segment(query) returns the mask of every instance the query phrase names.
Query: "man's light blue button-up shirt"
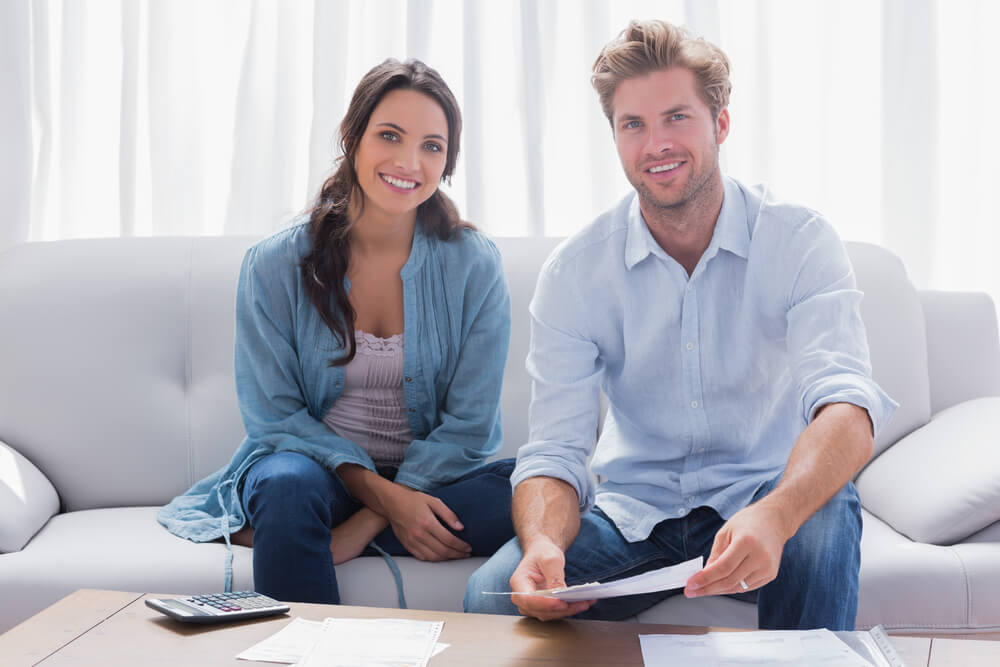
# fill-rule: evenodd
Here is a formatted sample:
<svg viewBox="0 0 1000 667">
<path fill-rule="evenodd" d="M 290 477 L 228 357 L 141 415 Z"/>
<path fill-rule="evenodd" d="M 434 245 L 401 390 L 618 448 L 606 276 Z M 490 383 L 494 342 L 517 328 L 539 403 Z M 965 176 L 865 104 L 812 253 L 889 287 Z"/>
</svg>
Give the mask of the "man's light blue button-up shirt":
<svg viewBox="0 0 1000 667">
<path fill-rule="evenodd" d="M 691 275 L 656 243 L 644 222 L 635 193 L 558 247 L 542 270 L 531 308 L 532 339 L 526 366 L 533 379 L 529 442 L 520 449 L 512 484 L 537 475 L 562 479 L 576 488 L 584 512 L 596 502 L 630 542 L 645 539 L 660 520 L 682 516 L 697 506 L 711 506 L 727 519 L 749 503 L 758 487 L 781 472 L 799 435 L 822 405 L 844 401 L 867 409 L 877 435 L 897 406 L 872 380 L 866 336 L 858 308 L 861 299 L 845 249 L 831 226 L 814 211 L 775 200 L 765 189 L 750 189 L 727 177 L 724 202 L 710 243 Z M 601 389 L 611 401 L 605 426 L 594 451 Z M 596 487 L 586 465 L 592 452 L 591 469 L 600 480 Z"/>
</svg>

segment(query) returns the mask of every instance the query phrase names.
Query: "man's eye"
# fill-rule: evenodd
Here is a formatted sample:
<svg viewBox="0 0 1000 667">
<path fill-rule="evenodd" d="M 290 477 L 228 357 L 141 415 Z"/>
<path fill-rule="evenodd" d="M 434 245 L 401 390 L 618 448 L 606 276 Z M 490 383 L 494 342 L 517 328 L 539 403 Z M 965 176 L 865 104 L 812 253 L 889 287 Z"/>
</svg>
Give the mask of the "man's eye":
<svg viewBox="0 0 1000 667">
<path fill-rule="evenodd" d="M 632 120 L 625 123 L 624 129 L 635 129 L 641 126 L 641 121 L 636 120 Z"/>
<path fill-rule="evenodd" d="M 670 116 L 670 120 L 679 121 L 677 120 L 682 120 L 686 118 L 686 115 L 682 113 L 675 113 Z"/>
</svg>

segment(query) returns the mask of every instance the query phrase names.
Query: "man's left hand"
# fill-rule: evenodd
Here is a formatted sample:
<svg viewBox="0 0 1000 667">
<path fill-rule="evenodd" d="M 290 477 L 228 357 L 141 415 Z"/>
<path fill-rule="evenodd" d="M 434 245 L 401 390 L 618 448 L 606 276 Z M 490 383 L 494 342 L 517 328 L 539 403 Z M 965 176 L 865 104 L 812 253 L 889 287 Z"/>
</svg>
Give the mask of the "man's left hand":
<svg viewBox="0 0 1000 667">
<path fill-rule="evenodd" d="M 716 535 L 711 552 L 705 567 L 689 579 L 684 592 L 686 597 L 694 597 L 740 593 L 759 588 L 774 580 L 777 575 L 784 545 L 795 531 L 785 527 L 788 519 L 780 509 L 762 500 L 739 511 L 725 523 Z M 741 581 L 746 584 L 746 589 L 741 585 Z"/>
</svg>

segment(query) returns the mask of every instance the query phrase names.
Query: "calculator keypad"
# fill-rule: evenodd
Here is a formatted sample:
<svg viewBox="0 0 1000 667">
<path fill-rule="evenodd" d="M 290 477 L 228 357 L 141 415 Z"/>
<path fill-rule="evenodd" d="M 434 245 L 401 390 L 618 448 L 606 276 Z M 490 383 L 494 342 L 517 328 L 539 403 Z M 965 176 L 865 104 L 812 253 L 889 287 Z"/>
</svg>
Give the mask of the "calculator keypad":
<svg viewBox="0 0 1000 667">
<path fill-rule="evenodd" d="M 276 600 L 252 591 L 235 592 L 193 596 L 188 598 L 192 603 L 213 608 L 221 612 L 225 612 L 271 608 L 280 605 Z"/>
</svg>

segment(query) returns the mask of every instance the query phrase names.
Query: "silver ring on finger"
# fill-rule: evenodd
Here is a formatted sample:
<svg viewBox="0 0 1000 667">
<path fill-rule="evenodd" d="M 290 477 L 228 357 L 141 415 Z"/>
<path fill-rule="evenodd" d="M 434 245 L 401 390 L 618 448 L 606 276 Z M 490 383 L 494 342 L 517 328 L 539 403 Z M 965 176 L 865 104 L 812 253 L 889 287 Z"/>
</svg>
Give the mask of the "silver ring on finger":
<svg viewBox="0 0 1000 667">
<path fill-rule="evenodd" d="M 748 590 L 749 588 L 748 584 L 746 583 L 745 579 L 742 579 L 738 582 L 740 587 L 744 592 Z"/>
</svg>

